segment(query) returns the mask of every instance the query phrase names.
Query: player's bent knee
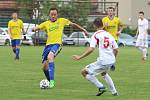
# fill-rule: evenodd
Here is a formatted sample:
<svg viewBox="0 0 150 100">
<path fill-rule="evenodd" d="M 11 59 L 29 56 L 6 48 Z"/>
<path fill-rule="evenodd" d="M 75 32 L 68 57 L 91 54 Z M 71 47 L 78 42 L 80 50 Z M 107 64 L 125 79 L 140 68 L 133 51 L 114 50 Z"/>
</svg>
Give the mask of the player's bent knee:
<svg viewBox="0 0 150 100">
<path fill-rule="evenodd" d="M 51 51 L 48 55 L 48 58 L 47 58 L 49 62 L 53 62 L 54 58 L 54 55 Z"/>
<path fill-rule="evenodd" d="M 89 73 L 84 69 L 83 70 L 82 68 L 81 73 L 83 77 L 87 77 L 85 76 Z"/>
</svg>

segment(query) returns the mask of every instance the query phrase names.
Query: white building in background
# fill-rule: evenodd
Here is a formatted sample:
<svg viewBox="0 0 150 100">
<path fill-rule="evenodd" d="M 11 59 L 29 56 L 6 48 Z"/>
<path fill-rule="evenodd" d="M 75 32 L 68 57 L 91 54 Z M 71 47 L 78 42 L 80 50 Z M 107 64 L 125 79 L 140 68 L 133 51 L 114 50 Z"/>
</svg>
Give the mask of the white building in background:
<svg viewBox="0 0 150 100">
<path fill-rule="evenodd" d="M 107 2 L 119 2 L 118 11 L 118 15 L 122 20 L 124 24 L 128 25 L 132 28 L 136 28 L 137 27 L 138 13 L 140 11 L 144 11 L 145 15 L 146 18 L 150 20 L 150 0 L 104 0 Z"/>
</svg>

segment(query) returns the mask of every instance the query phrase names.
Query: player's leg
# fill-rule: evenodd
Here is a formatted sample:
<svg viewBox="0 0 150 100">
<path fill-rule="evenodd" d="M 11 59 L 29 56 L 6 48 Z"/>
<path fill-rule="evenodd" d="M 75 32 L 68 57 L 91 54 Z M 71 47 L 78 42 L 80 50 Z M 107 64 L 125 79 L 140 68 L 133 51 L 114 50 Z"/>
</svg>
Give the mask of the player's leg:
<svg viewBox="0 0 150 100">
<path fill-rule="evenodd" d="M 142 56 L 142 60 L 145 60 L 143 61 L 147 60 L 148 52 L 147 53 L 148 42 L 142 39 L 137 39 L 136 43 L 136 47 L 137 47 L 140 52 L 141 50 Z"/>
<path fill-rule="evenodd" d="M 59 44 L 54 44 L 52 45 L 51 45 L 49 54 L 48 55 L 48 59 L 47 57 L 48 61 L 48 67 L 49 71 L 48 69 L 49 73 L 50 83 L 50 88 L 54 87 L 55 83 L 54 82 L 54 67 L 55 69 L 54 61 L 55 55 L 58 51 L 60 46 Z"/>
<path fill-rule="evenodd" d="M 138 38 L 136 42 L 136 47 L 142 54 L 143 55 L 143 49 L 142 45 L 143 45 L 142 41 L 143 40 Z M 143 56 L 142 58 L 143 61 Z"/>
<path fill-rule="evenodd" d="M 137 49 L 141 52 L 143 52 L 143 50 L 141 46 L 142 45 L 141 42 L 142 40 L 138 38 L 136 42 L 136 45 L 135 45 Z"/>
<path fill-rule="evenodd" d="M 143 60 L 146 61 L 148 57 L 148 50 L 147 52 L 148 45 L 148 41 L 147 40 L 143 40 Z"/>
<path fill-rule="evenodd" d="M 48 81 L 49 80 L 50 81 L 48 67 L 48 62 L 47 58 L 50 50 L 50 47 L 48 46 L 46 46 L 43 51 L 42 58 L 42 60 L 43 68 L 42 68 L 45 75 Z"/>
<path fill-rule="evenodd" d="M 48 81 L 50 81 L 48 68 L 48 61 L 46 60 L 44 61 L 43 62 L 43 68 L 42 69 Z"/>
<path fill-rule="evenodd" d="M 15 55 L 15 60 L 18 60 L 16 54 L 18 51 L 19 50 L 15 47 L 17 47 L 16 43 L 16 39 L 15 39 L 11 41 L 13 51 Z"/>
<path fill-rule="evenodd" d="M 143 60 L 146 61 L 148 56 L 147 48 L 145 47 L 143 47 Z"/>
<path fill-rule="evenodd" d="M 138 49 L 142 54 L 142 60 L 145 60 L 143 61 L 147 60 L 147 49 L 140 46 L 137 47 Z"/>
<path fill-rule="evenodd" d="M 143 52 L 143 48 L 139 46 L 137 47 L 136 48 L 141 52 Z"/>
<path fill-rule="evenodd" d="M 54 56 L 55 56 L 53 52 L 49 52 L 48 57 L 48 68 L 50 81 L 50 88 L 54 87 L 54 69 L 55 65 L 54 64 Z"/>
<path fill-rule="evenodd" d="M 98 80 L 94 75 L 90 74 L 85 70 L 87 69 L 82 69 L 81 73 L 83 76 L 84 77 L 89 81 L 94 84 L 97 88 L 99 88 L 103 87 L 103 84 L 100 82 Z"/>
<path fill-rule="evenodd" d="M 106 91 L 104 85 L 97 79 L 95 75 L 99 73 L 96 73 L 95 70 L 97 69 L 94 69 L 94 65 L 95 66 L 93 62 L 92 64 L 91 64 L 87 66 L 85 66 L 87 67 L 83 69 L 82 68 L 81 73 L 83 76 L 84 77 L 89 81 L 95 85 L 99 90 L 99 93 L 95 96 L 100 96 L 102 94 Z"/>
<path fill-rule="evenodd" d="M 14 53 L 15 55 L 16 53 L 16 49 L 15 40 L 11 40 L 11 43 L 12 49 Z"/>
<path fill-rule="evenodd" d="M 16 59 L 19 60 L 20 48 L 20 39 L 18 39 L 14 42 L 16 42 Z"/>
<path fill-rule="evenodd" d="M 141 40 L 139 43 L 137 43 L 137 48 L 142 52 L 142 60 L 144 60 L 144 61 L 147 60 L 147 56 L 148 56 L 147 47 L 148 47 L 148 44 L 147 41 L 143 41 Z M 138 41 L 137 42 L 138 42 Z"/>
<path fill-rule="evenodd" d="M 117 96 L 118 96 L 118 93 L 116 89 L 112 79 L 111 78 L 108 74 L 107 72 L 105 72 L 101 73 L 101 74 L 108 85 L 112 93 L 112 95 Z"/>
</svg>

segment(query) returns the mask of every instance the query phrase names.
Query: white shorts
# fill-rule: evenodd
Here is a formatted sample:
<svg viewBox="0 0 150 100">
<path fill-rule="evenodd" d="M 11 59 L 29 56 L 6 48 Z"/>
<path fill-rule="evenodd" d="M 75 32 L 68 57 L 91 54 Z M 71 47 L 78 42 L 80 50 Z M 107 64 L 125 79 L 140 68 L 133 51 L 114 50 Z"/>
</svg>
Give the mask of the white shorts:
<svg viewBox="0 0 150 100">
<path fill-rule="evenodd" d="M 108 72 L 108 71 L 113 64 L 105 65 L 103 65 L 98 61 L 95 62 L 90 64 L 85 67 L 87 68 L 85 68 L 88 73 L 95 76 L 99 74 L 104 72 Z"/>
<path fill-rule="evenodd" d="M 148 42 L 149 41 L 138 38 L 136 42 L 136 47 L 144 47 L 148 48 Z"/>
</svg>

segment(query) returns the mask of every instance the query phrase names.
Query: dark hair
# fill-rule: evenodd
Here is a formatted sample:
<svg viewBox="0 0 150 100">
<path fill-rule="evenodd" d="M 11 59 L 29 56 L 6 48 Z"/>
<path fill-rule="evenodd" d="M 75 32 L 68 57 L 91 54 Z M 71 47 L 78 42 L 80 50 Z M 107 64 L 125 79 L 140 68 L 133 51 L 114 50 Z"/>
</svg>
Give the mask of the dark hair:
<svg viewBox="0 0 150 100">
<path fill-rule="evenodd" d="M 58 9 L 56 8 L 50 8 L 49 10 L 49 14 L 51 10 L 56 10 L 58 14 Z"/>
<path fill-rule="evenodd" d="M 144 16 L 144 12 L 142 11 L 140 11 L 139 14 L 143 14 Z"/>
<path fill-rule="evenodd" d="M 109 9 L 113 9 L 114 12 L 115 10 L 115 8 L 111 7 L 106 8 Z"/>
<path fill-rule="evenodd" d="M 103 23 L 101 18 L 96 18 L 93 22 L 93 23 L 97 28 L 102 27 L 103 27 Z"/>
</svg>

